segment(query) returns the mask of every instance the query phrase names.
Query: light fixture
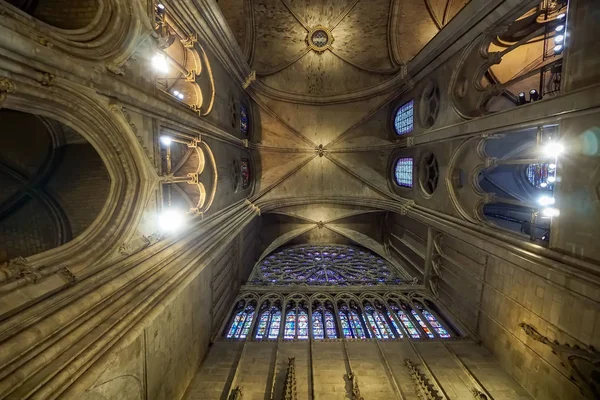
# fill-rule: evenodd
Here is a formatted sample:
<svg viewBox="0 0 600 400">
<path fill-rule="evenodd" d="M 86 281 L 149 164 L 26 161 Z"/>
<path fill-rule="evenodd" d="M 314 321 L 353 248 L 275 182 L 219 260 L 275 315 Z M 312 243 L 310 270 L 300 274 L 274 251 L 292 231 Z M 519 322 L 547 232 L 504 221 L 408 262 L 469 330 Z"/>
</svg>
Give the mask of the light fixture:
<svg viewBox="0 0 600 400">
<path fill-rule="evenodd" d="M 181 100 L 185 99 L 184 98 L 184 94 L 182 93 L 178 93 L 176 96 Z"/>
<path fill-rule="evenodd" d="M 163 4 L 159 3 L 158 2 L 157 7 L 159 10 L 164 10 L 165 8 L 165 6 Z"/>
<path fill-rule="evenodd" d="M 159 53 L 157 53 L 152 59 L 152 64 L 155 70 L 162 73 L 166 73 L 169 71 L 168 64 L 166 58 L 163 54 Z"/>
<path fill-rule="evenodd" d="M 543 152 L 546 157 L 553 158 L 558 157 L 564 151 L 564 147 L 562 144 L 555 142 L 550 142 L 544 147 Z"/>
<path fill-rule="evenodd" d="M 564 25 L 560 24 L 562 25 L 558 25 L 555 29 L 556 32 L 560 32 L 564 29 Z"/>
<path fill-rule="evenodd" d="M 563 49 L 563 45 L 559 44 L 557 44 L 553 49 L 555 54 L 557 54 L 561 53 Z"/>
<path fill-rule="evenodd" d="M 523 105 L 527 103 L 526 96 L 524 92 L 520 92 L 518 98 L 518 105 Z"/>
<path fill-rule="evenodd" d="M 557 44 L 563 42 L 564 40 L 564 35 L 558 35 L 554 37 L 554 40 Z"/>
<path fill-rule="evenodd" d="M 161 143 L 162 143 L 167 146 L 169 146 L 171 144 L 172 140 L 169 136 L 161 136 L 160 139 Z"/>
<path fill-rule="evenodd" d="M 530 92 L 529 91 L 531 101 L 536 101 L 540 99 L 540 97 L 538 91 L 535 89 L 531 89 Z"/>
<path fill-rule="evenodd" d="M 547 181 L 550 183 L 554 183 L 556 181 L 556 177 L 551 176 L 549 177 L 548 177 Z"/>
<path fill-rule="evenodd" d="M 546 182 L 542 182 L 541 184 L 540 182 L 540 187 L 544 188 L 547 187 L 547 183 Z"/>
<path fill-rule="evenodd" d="M 562 19 L 567 15 L 564 13 L 560 13 L 562 14 L 559 14 L 556 18 L 560 20 L 561 19 Z"/>
<path fill-rule="evenodd" d="M 560 211 L 558 209 L 554 208 L 544 208 L 542 211 L 542 215 L 548 217 L 556 217 L 560 215 Z"/>
<path fill-rule="evenodd" d="M 176 90 L 172 93 L 176 96 L 179 96 L 180 92 Z"/>
<path fill-rule="evenodd" d="M 184 217 L 181 211 L 169 208 L 165 210 L 159 215 L 158 220 L 159 226 L 162 231 L 173 232 L 181 228 L 184 224 Z"/>
<path fill-rule="evenodd" d="M 538 200 L 538 204 L 540 204 L 542 206 L 547 206 L 552 205 L 555 203 L 555 199 L 554 198 L 549 196 L 543 195 Z"/>
<path fill-rule="evenodd" d="M 551 164 L 550 163 L 548 167 L 551 171 L 552 170 L 556 169 L 556 164 L 552 163 Z"/>
</svg>

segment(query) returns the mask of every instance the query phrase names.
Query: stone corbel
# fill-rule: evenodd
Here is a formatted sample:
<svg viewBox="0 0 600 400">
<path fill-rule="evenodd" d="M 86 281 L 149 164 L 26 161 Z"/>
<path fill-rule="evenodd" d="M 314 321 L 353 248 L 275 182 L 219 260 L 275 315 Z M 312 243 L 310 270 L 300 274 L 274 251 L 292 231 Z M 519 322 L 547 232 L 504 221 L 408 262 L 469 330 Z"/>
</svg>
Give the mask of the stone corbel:
<svg viewBox="0 0 600 400">
<path fill-rule="evenodd" d="M 0 78 L 0 108 L 1 108 L 8 95 L 8 94 L 13 93 L 17 89 L 16 88 L 13 82 L 5 78 Z"/>
<path fill-rule="evenodd" d="M 193 48 L 195 44 L 198 40 L 196 32 L 186 39 L 182 41 L 183 46 L 187 48 Z"/>
<path fill-rule="evenodd" d="M 196 75 L 195 71 L 191 71 L 186 75 L 185 80 L 187 82 L 192 82 L 192 83 L 196 81 Z"/>
<path fill-rule="evenodd" d="M 188 148 L 197 148 L 199 143 L 201 142 L 201 138 L 195 139 L 195 138 L 191 140 L 187 145 Z"/>
<path fill-rule="evenodd" d="M 242 89 L 247 89 L 250 85 L 252 82 L 256 80 L 256 71 L 253 70 L 245 80 L 242 86 L 244 88 Z"/>
<path fill-rule="evenodd" d="M 62 267 L 57 273 L 65 282 L 71 284 L 75 284 L 78 280 L 76 276 L 71 270 L 66 267 Z"/>
<path fill-rule="evenodd" d="M 189 184 L 198 184 L 199 180 L 199 177 L 197 173 L 188 173 L 187 176 L 189 178 L 187 182 Z"/>
</svg>

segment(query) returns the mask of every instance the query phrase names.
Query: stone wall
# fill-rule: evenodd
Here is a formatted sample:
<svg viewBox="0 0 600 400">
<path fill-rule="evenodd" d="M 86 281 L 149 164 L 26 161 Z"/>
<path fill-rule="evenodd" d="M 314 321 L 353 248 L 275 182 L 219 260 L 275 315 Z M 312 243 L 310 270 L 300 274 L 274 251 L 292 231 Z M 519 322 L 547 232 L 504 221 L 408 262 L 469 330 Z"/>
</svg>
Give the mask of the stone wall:
<svg viewBox="0 0 600 400">
<path fill-rule="evenodd" d="M 288 361 L 288 357 L 295 357 L 295 372 L 298 399 L 344 400 L 351 396 L 351 385 L 347 375 L 351 370 L 356 374 L 361 395 L 366 399 L 376 399 L 387 400 L 397 398 L 397 393 L 401 393 L 406 400 L 419 399 L 418 394 L 404 361 L 409 358 L 431 382 L 435 378 L 450 399 L 466 399 L 472 396 L 471 391 L 475 386 L 474 382 L 478 380 L 494 398 L 500 400 L 530 399 L 529 394 L 499 366 L 490 353 L 470 340 L 446 342 L 428 342 L 382 341 L 378 343 L 374 341 L 323 341 L 237 342 L 219 341 L 214 344 L 183 399 L 188 400 L 205 400 L 226 398 L 231 389 L 240 386 L 245 400 L 255 400 L 267 398 L 281 399 Z M 420 361 L 420 356 L 431 370 L 431 376 Z"/>
</svg>

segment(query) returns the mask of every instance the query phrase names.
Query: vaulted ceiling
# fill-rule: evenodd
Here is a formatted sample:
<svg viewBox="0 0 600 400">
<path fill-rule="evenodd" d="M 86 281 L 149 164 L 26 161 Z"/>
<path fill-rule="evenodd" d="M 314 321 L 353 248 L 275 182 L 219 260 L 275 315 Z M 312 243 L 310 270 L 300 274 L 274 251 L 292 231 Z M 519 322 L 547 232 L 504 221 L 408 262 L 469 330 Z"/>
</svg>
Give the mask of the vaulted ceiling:
<svg viewBox="0 0 600 400">
<path fill-rule="evenodd" d="M 263 240 L 265 249 L 295 242 L 354 242 L 382 253 L 381 227 L 386 215 L 366 206 L 358 206 L 362 200 L 399 200 L 388 188 L 388 161 L 390 153 L 399 144 L 390 133 L 390 104 L 405 88 L 406 65 L 461 9 L 469 0 L 220 0 L 218 3 L 252 70 L 256 71 L 257 80 L 250 88 L 255 103 L 252 139 L 256 157 L 257 181 L 252 200 L 260 204 L 270 204 L 276 215 L 264 219 Z M 315 29 L 323 29 L 329 36 L 325 48 L 316 48 L 310 38 Z M 354 199 L 354 205 L 340 205 L 340 199 Z"/>
</svg>

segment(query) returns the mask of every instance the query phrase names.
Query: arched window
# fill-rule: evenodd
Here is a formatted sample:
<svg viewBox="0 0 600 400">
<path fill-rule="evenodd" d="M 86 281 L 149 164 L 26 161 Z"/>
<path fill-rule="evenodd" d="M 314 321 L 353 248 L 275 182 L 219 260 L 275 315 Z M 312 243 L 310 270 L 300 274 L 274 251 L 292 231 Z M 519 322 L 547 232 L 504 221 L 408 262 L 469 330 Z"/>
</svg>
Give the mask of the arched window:
<svg viewBox="0 0 600 400">
<path fill-rule="evenodd" d="M 323 315 L 321 311 L 314 311 L 312 316 L 313 320 L 313 338 L 316 339 L 324 339 L 325 335 L 325 333 L 323 323 Z"/>
<path fill-rule="evenodd" d="M 363 339 L 367 338 L 365 331 L 363 327 L 363 322 L 361 316 L 356 307 L 349 307 L 344 304 L 339 309 L 339 314 L 342 326 L 342 330 L 345 337 L 348 338 Z"/>
<path fill-rule="evenodd" d="M 296 331 L 296 316 L 295 312 L 292 310 L 286 314 L 286 318 L 284 332 L 284 338 L 287 339 L 294 339 Z"/>
<path fill-rule="evenodd" d="M 411 310 L 411 312 L 416 321 L 417 321 L 423 330 L 427 335 L 430 338 L 434 338 L 434 335 L 428 327 L 415 310 Z"/>
<path fill-rule="evenodd" d="M 236 312 L 234 318 L 229 330 L 226 336 L 229 339 L 245 339 L 249 332 L 254 316 L 255 310 L 254 306 L 250 304 L 244 307 L 244 302 L 240 302 L 237 309 L 242 308 L 242 309 Z"/>
<path fill-rule="evenodd" d="M 324 315 L 325 319 L 325 323 L 327 338 L 330 339 L 334 339 L 338 337 L 337 332 L 334 315 L 331 311 L 327 310 L 326 310 Z"/>
<path fill-rule="evenodd" d="M 404 310 L 394 302 L 389 303 L 391 309 L 395 312 L 398 318 L 401 322 L 403 326 L 411 337 L 411 338 L 415 339 L 419 339 L 421 336 L 418 330 L 413 323 Z"/>
<path fill-rule="evenodd" d="M 397 109 L 394 119 L 394 124 L 395 132 L 399 135 L 407 134 L 413 131 L 414 127 L 414 102 L 415 101 L 411 100 L 404 104 Z"/>
<path fill-rule="evenodd" d="M 276 339 L 278 338 L 281 320 L 281 311 L 277 306 L 273 305 L 274 306 L 266 307 L 261 313 L 256 332 L 255 339 Z"/>
<path fill-rule="evenodd" d="M 389 339 L 395 337 L 383 314 L 370 305 L 366 305 L 364 309 L 365 309 L 366 317 L 373 332 L 378 339 Z"/>
<path fill-rule="evenodd" d="M 450 338 L 451 336 L 432 313 L 426 309 L 419 307 L 419 308 L 421 312 L 425 318 L 441 338 Z"/>
<path fill-rule="evenodd" d="M 403 338 L 404 334 L 396 322 L 396 321 L 392 315 L 391 312 L 387 311 L 387 315 L 397 333 L 398 337 Z"/>
<path fill-rule="evenodd" d="M 396 184 L 402 187 L 411 188 L 413 187 L 413 157 L 402 157 L 397 160 L 394 167 L 394 176 Z"/>
<path fill-rule="evenodd" d="M 241 133 L 245 136 L 248 136 L 249 130 L 249 118 L 247 109 L 245 105 L 244 104 L 240 104 L 240 129 Z"/>
<path fill-rule="evenodd" d="M 297 335 L 298 339 L 308 339 L 308 315 L 306 311 L 303 310 L 298 313 L 298 324 Z"/>
</svg>

